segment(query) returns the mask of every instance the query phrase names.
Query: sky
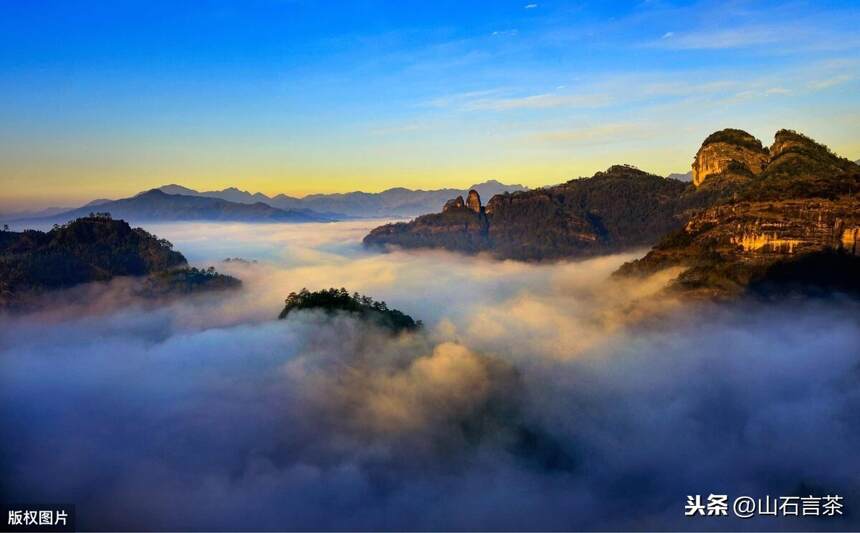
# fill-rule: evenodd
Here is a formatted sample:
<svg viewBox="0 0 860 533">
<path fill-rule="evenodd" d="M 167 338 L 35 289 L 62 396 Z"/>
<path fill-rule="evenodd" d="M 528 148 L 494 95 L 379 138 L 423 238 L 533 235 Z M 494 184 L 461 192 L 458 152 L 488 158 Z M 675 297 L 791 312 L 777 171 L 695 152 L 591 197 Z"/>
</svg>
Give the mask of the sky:
<svg viewBox="0 0 860 533">
<path fill-rule="evenodd" d="M 778 128 L 798 129 L 852 160 L 860 158 L 860 10 L 858 2 L 573 2 L 541 0 L 479 2 L 270 0 L 177 2 L 117 0 L 113 2 L 65 1 L 22 2 L 0 0 L 0 210 L 78 204 L 97 198 L 118 198 L 171 182 L 206 190 L 234 186 L 257 193 L 302 195 L 316 192 L 377 191 L 396 186 L 419 188 L 463 187 L 489 179 L 538 187 L 588 175 L 616 163 L 629 163 L 655 173 L 685 172 L 705 135 L 725 127 L 745 128 L 768 144 Z"/>
</svg>

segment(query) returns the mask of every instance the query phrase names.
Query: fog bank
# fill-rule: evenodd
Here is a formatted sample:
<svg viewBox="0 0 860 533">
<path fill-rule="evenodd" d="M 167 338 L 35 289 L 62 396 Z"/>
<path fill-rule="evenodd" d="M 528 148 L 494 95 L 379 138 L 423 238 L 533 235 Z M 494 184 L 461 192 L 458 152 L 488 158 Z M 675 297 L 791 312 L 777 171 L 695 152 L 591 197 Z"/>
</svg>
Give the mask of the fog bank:
<svg viewBox="0 0 860 533">
<path fill-rule="evenodd" d="M 0 316 L 0 478 L 5 501 L 75 502 L 82 529 L 483 529 L 857 529 L 860 428 L 860 312 L 851 302 L 809 302 L 780 306 L 742 305 L 723 307 L 678 302 L 659 293 L 672 271 L 641 282 L 611 282 L 607 276 L 634 254 L 538 265 L 434 252 L 369 253 L 360 248 L 360 239 L 377 221 L 330 224 L 280 225 L 204 224 L 154 225 L 145 229 L 172 241 L 196 266 L 212 265 L 245 281 L 241 292 L 151 306 L 128 300 L 122 280 L 59 294 L 51 309 L 26 316 Z M 727 519 L 689 519 L 682 516 L 687 494 L 753 496 L 841 494 L 846 500 L 846 518 L 732 522 Z M 274 320 L 289 291 L 333 287 L 365 293 L 426 322 L 422 332 L 394 338 L 346 316 L 299 313 L 284 321 Z M 219 262 L 237 256 L 257 263 Z"/>
</svg>

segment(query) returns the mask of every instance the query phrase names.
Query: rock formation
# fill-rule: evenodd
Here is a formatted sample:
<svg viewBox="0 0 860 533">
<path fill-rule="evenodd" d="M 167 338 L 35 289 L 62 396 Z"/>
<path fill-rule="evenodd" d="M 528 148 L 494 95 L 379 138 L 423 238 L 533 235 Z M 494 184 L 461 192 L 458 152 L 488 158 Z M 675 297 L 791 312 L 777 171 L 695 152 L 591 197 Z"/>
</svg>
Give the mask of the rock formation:
<svg viewBox="0 0 860 533">
<path fill-rule="evenodd" d="M 536 260 L 564 258 L 607 253 L 658 243 L 644 258 L 624 265 L 617 275 L 649 274 L 668 267 L 687 267 L 674 283 L 674 288 L 715 297 L 736 295 L 766 285 L 776 278 L 803 283 L 833 278 L 832 289 L 860 291 L 860 244 L 860 166 L 831 152 L 828 148 L 795 131 L 779 130 L 770 149 L 745 131 L 729 129 L 708 136 L 697 153 L 693 167 L 694 184 L 658 177 L 628 166 L 615 166 L 590 178 L 573 180 L 557 186 L 492 197 L 482 211 L 479 198 L 450 203 L 442 213 L 422 216 L 408 223 L 391 224 L 374 229 L 363 241 L 369 246 L 389 246 L 442 248 L 469 253 L 487 252 L 498 258 Z"/>
<path fill-rule="evenodd" d="M 762 146 L 761 142 L 745 131 L 733 129 L 726 129 L 715 133 L 706 138 L 696 155 L 692 167 L 693 184 L 699 188 L 710 177 L 716 175 L 728 175 L 738 181 L 744 181 L 761 173 L 767 165 L 769 158 L 768 150 Z"/>
<path fill-rule="evenodd" d="M 476 190 L 473 189 L 468 192 L 468 197 L 466 201 L 466 206 L 471 210 L 476 213 L 480 214 L 482 211 L 482 207 L 481 203 L 480 196 Z"/>
<path fill-rule="evenodd" d="M 465 208 L 465 204 L 462 196 L 458 196 L 455 198 L 447 201 L 443 207 L 443 212 L 447 212 L 452 210 L 461 209 Z"/>
<path fill-rule="evenodd" d="M 665 238 L 643 258 L 623 266 L 620 275 L 648 274 L 670 266 L 688 266 L 675 282 L 674 288 L 713 297 L 733 296 L 756 287 L 771 286 L 772 272 L 779 271 L 782 281 L 788 280 L 786 272 L 791 271 L 797 285 L 811 286 L 817 283 L 829 283 L 810 264 L 825 265 L 832 270 L 848 272 L 859 264 L 857 239 L 860 234 L 860 196 L 854 193 L 860 189 L 860 166 L 835 155 L 824 146 L 796 132 L 782 130 L 776 134 L 766 166 L 743 187 L 737 189 L 732 200 L 723 200 L 693 216 L 681 231 Z M 860 280 L 855 269 L 854 286 L 847 282 L 833 290 L 860 290 Z M 727 165 L 749 164 L 749 153 L 744 153 L 742 161 L 728 161 Z"/>
<path fill-rule="evenodd" d="M 440 248 L 470 253 L 487 252 L 498 258 L 536 260 L 564 258 L 607 253 L 657 243 L 644 258 L 624 265 L 617 275 L 649 274 L 668 267 L 686 267 L 672 287 L 712 297 L 725 297 L 772 285 L 776 279 L 806 285 L 828 281 L 832 290 L 860 290 L 860 215 L 860 166 L 831 152 L 828 148 L 797 132 L 780 129 L 769 149 L 745 131 L 729 129 L 710 134 L 698 152 L 693 167 L 694 184 L 658 177 L 628 166 L 615 166 L 590 178 L 573 180 L 557 186 L 492 197 L 482 211 L 479 202 L 454 202 L 441 213 L 422 216 L 408 223 L 391 224 L 374 229 L 364 240 L 365 245 Z"/>
</svg>

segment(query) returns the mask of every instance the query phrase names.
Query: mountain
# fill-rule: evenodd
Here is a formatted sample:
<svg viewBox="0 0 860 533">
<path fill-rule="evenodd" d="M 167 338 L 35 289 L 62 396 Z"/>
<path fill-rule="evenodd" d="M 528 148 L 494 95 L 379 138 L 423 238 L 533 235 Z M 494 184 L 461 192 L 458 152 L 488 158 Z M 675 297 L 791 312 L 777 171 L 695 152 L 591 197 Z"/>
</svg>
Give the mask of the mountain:
<svg viewBox="0 0 860 533">
<path fill-rule="evenodd" d="M 617 274 L 621 276 L 646 275 L 668 267 L 678 266 L 686 268 L 673 283 L 673 289 L 691 294 L 720 298 L 742 294 L 829 293 L 835 291 L 860 293 L 860 165 L 833 154 L 828 148 L 801 134 L 790 130 L 779 130 L 771 147 L 762 147 L 758 140 L 739 130 L 723 130 L 706 139 L 693 164 L 695 182 L 698 189 L 727 188 L 733 192 L 692 217 L 682 229 L 662 239 L 644 258 L 624 265 Z"/>
<path fill-rule="evenodd" d="M 667 179 L 673 179 L 685 182 L 692 182 L 693 178 L 693 174 L 692 171 L 689 171 L 685 173 L 672 173 L 667 176 L 666 175 Z"/>
<path fill-rule="evenodd" d="M 196 196 L 203 196 L 205 195 L 198 192 L 198 191 L 175 184 L 172 184 L 159 187 L 157 189 L 167 194 L 175 195 Z"/>
<path fill-rule="evenodd" d="M 356 192 L 329 194 L 313 194 L 300 199 L 281 194 L 271 197 L 258 193 L 252 193 L 234 188 L 230 188 L 219 191 L 200 192 L 174 184 L 160 187 L 159 190 L 171 194 L 217 198 L 239 203 L 248 203 L 263 202 L 280 209 L 307 209 L 320 213 L 336 214 L 354 217 L 399 217 L 414 216 L 434 211 L 447 199 L 460 194 L 466 194 L 467 190 L 445 189 L 425 191 L 402 188 L 392 188 L 379 193 Z M 483 196 L 488 198 L 500 193 L 526 190 L 523 185 L 507 185 L 493 180 L 471 186 Z"/>
<path fill-rule="evenodd" d="M 598 254 L 652 244 L 668 232 L 682 226 L 690 210 L 708 201 L 709 196 L 697 194 L 692 185 L 650 174 L 630 166 L 616 165 L 589 178 L 574 179 L 557 186 L 493 196 L 485 207 L 481 207 L 478 191 L 470 191 L 468 203 L 460 196 L 448 202 L 440 213 L 421 216 L 410 222 L 384 225 L 373 230 L 364 240 L 365 245 L 371 247 L 399 246 L 406 248 L 440 248 L 469 253 L 487 252 L 498 258 L 526 260 L 539 260 Z"/>
<path fill-rule="evenodd" d="M 50 207 L 42 209 L 21 211 L 9 212 L 0 214 L 0 221 L 11 221 L 23 219 L 44 218 L 53 216 L 68 211 L 73 208 L 67 207 Z"/>
<path fill-rule="evenodd" d="M 160 187 L 157 189 L 168 194 L 216 198 L 232 202 L 250 204 L 261 202 L 273 205 L 269 197 L 261 193 L 250 193 L 234 187 L 227 188 L 220 191 L 212 191 L 200 192 L 180 185 L 172 184 Z"/>
<path fill-rule="evenodd" d="M 192 220 L 211 221 L 271 222 L 329 222 L 333 218 L 305 209 L 297 209 L 287 210 L 274 208 L 262 202 L 250 204 L 232 202 L 215 198 L 174 194 L 168 194 L 157 189 L 153 189 L 129 198 L 100 203 L 95 206 L 87 206 L 35 220 L 40 222 L 65 221 L 86 216 L 97 207 L 98 212 L 109 213 L 114 217 L 135 221 L 188 221 Z"/>
<path fill-rule="evenodd" d="M 82 207 L 93 207 L 105 204 L 110 202 L 113 200 L 107 199 L 97 199 L 89 202 L 83 205 Z"/>
<path fill-rule="evenodd" d="M 79 219 L 46 232 L 31 230 L 22 232 L 0 231 L 0 308 L 19 305 L 50 290 L 66 288 L 87 282 L 106 281 L 118 276 L 139 276 L 156 275 L 144 288 L 148 293 L 155 291 L 161 296 L 179 289 L 185 293 L 207 288 L 228 288 L 238 285 L 238 280 L 209 271 L 188 270 L 186 260 L 182 254 L 173 250 L 171 244 L 139 228 L 132 229 L 127 222 L 104 216 L 93 216 Z"/>
<path fill-rule="evenodd" d="M 72 207 L 49 207 L 44 209 L 9 212 L 0 215 L 0 221 L 11 221 L 26 220 L 48 218 L 76 209 Z M 81 207 L 93 207 L 111 201 L 107 199 L 98 199 L 89 202 Z"/>
<path fill-rule="evenodd" d="M 744 130 L 725 129 L 708 136 L 694 158 L 691 184 L 648 174 L 632 167 L 616 166 L 591 178 L 572 180 L 560 186 L 497 196 L 482 207 L 477 194 L 450 200 L 440 213 L 419 217 L 408 223 L 390 224 L 376 228 L 364 240 L 365 246 L 398 246 L 406 248 L 441 248 L 470 253 L 487 252 L 496 257 L 530 260 L 565 258 L 616 251 L 657 242 L 647 256 L 622 266 L 616 276 L 645 276 L 669 267 L 683 268 L 671 289 L 714 299 L 749 294 L 769 297 L 797 293 L 829 294 L 835 292 L 860 293 L 860 165 L 833 154 L 828 148 L 793 130 L 779 130 L 769 148 Z"/>
</svg>

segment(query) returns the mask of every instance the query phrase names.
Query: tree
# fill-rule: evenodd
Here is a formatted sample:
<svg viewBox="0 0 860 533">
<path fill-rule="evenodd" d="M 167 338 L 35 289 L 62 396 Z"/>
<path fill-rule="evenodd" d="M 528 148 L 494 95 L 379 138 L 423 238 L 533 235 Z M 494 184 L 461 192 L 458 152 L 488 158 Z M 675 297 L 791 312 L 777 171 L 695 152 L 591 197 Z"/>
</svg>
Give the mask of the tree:
<svg viewBox="0 0 860 533">
<path fill-rule="evenodd" d="M 285 307 L 279 315 L 279 319 L 285 319 L 292 311 L 306 309 L 317 309 L 329 314 L 339 312 L 352 313 L 364 320 L 369 321 L 394 332 L 415 330 L 422 326 L 420 321 L 416 322 L 412 318 L 398 310 L 389 308 L 386 303 L 355 292 L 351 294 L 344 288 L 337 289 L 333 288 L 312 292 L 304 287 L 299 293 L 291 292 L 285 300 Z"/>
</svg>

